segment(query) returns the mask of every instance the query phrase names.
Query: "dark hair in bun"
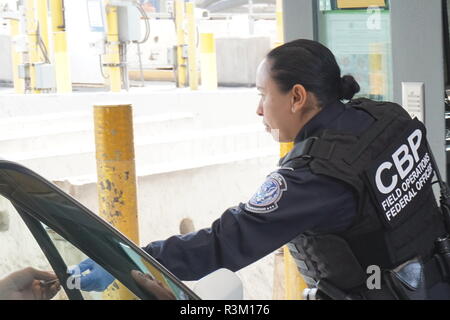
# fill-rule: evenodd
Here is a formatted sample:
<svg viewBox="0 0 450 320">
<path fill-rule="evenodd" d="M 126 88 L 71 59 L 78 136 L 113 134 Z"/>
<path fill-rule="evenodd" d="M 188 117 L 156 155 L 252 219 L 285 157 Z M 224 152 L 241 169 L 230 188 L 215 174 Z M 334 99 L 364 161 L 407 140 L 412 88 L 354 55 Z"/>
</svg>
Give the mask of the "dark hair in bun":
<svg viewBox="0 0 450 320">
<path fill-rule="evenodd" d="M 360 89 L 359 85 L 352 76 L 345 76 L 341 79 L 341 71 L 333 54 L 327 47 L 316 41 L 300 39 L 285 44 L 276 48 L 269 52 L 267 58 L 270 64 L 270 68 L 271 76 L 277 84 L 282 92 L 287 93 L 297 84 L 303 85 L 307 91 L 314 93 L 322 107 L 343 99 L 350 100 Z"/>
<path fill-rule="evenodd" d="M 341 78 L 341 84 L 342 86 L 341 95 L 340 99 L 351 100 L 354 96 L 356 94 L 361 91 L 360 90 L 360 86 L 359 85 L 353 76 L 349 75 L 345 75 L 345 76 Z"/>
</svg>

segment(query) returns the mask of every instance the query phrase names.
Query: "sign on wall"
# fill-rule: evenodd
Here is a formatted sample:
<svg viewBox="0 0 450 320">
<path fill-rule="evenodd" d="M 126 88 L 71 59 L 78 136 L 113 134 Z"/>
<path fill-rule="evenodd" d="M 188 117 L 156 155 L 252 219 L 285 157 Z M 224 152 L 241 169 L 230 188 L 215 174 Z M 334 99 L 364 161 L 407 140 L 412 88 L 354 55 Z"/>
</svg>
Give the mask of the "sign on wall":
<svg viewBox="0 0 450 320">
<path fill-rule="evenodd" d="M 372 6 L 383 7 L 381 8 L 387 7 L 387 5 L 386 0 L 337 0 L 336 4 L 336 8 L 339 9 L 348 9 L 367 8 Z"/>
</svg>

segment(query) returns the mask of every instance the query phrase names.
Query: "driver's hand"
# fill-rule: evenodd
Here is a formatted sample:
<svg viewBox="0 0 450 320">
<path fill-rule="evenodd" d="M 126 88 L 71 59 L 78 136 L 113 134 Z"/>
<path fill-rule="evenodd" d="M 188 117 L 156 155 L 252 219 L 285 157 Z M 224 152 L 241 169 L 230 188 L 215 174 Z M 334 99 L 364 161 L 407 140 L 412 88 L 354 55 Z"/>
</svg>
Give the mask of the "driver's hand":
<svg viewBox="0 0 450 320">
<path fill-rule="evenodd" d="M 54 273 L 41 271 L 30 267 L 16 272 L 14 272 L 0 281 L 0 300 L 48 300 L 53 298 L 57 294 L 60 289 L 60 284 L 58 279 Z"/>
<path fill-rule="evenodd" d="M 141 273 L 140 271 L 132 270 L 131 274 L 133 278 L 140 287 L 146 291 L 153 295 L 160 300 L 176 300 L 175 295 L 169 290 L 163 286 L 161 282 L 152 279 L 150 275 Z"/>
</svg>

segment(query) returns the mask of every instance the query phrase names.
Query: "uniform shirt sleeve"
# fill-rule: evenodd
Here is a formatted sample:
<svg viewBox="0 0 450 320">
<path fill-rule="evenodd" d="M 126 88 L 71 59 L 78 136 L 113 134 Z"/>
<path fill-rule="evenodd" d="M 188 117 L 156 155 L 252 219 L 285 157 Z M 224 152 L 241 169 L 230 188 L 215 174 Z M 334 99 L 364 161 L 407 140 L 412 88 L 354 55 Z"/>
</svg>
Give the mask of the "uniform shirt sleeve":
<svg viewBox="0 0 450 320">
<path fill-rule="evenodd" d="M 236 271 L 260 259 L 281 247 L 300 234 L 308 230 L 330 230 L 342 227 L 348 227 L 356 214 L 356 203 L 354 195 L 349 187 L 328 177 L 313 175 L 308 168 L 302 168 L 295 171 L 282 170 L 272 173 L 249 201 L 227 210 L 209 227 L 196 232 L 180 236 L 173 236 L 164 241 L 151 242 L 144 249 L 180 279 L 187 281 L 197 280 L 221 267 Z"/>
</svg>

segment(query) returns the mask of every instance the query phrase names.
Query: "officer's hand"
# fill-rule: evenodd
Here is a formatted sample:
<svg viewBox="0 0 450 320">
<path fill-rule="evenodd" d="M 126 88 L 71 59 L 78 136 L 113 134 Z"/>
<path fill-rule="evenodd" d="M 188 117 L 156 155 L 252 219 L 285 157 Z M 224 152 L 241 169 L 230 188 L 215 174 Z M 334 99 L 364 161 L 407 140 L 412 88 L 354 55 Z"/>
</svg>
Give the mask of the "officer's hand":
<svg viewBox="0 0 450 320">
<path fill-rule="evenodd" d="M 15 272 L 0 281 L 0 300 L 48 300 L 53 298 L 60 289 L 60 284 L 58 279 L 54 273 L 41 271 L 40 271 L 30 267 L 25 269 Z"/>
<path fill-rule="evenodd" d="M 161 282 L 152 279 L 150 275 L 141 273 L 141 272 L 132 269 L 131 273 L 132 277 L 141 288 L 153 295 L 160 300 L 176 300 L 176 298 L 172 292 L 164 287 Z"/>
<path fill-rule="evenodd" d="M 80 263 L 77 267 L 68 271 L 73 275 L 78 272 L 80 276 L 80 289 L 83 291 L 93 291 L 102 292 L 116 279 L 99 265 L 89 258 Z M 85 275 L 81 274 L 86 271 L 89 271 L 89 273 Z"/>
</svg>

